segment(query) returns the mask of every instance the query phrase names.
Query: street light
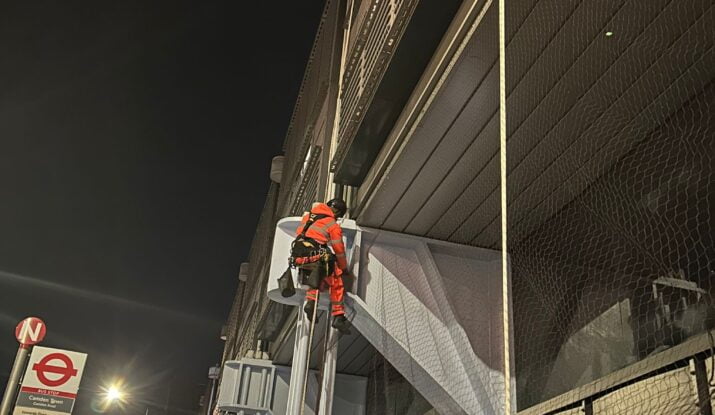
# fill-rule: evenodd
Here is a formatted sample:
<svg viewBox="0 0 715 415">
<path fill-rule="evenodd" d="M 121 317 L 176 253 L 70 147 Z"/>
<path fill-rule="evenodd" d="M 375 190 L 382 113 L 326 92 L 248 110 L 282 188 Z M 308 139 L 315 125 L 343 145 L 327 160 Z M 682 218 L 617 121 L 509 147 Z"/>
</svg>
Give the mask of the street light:
<svg viewBox="0 0 715 415">
<path fill-rule="evenodd" d="M 116 405 L 121 406 L 126 403 L 127 399 L 127 393 L 121 380 L 116 380 L 107 386 L 101 388 L 102 406 L 106 409 L 112 406 Z"/>
<path fill-rule="evenodd" d="M 110 386 L 106 392 L 105 400 L 112 402 L 118 400 L 122 400 L 124 395 L 122 391 L 117 387 L 113 385 L 114 386 Z"/>
</svg>

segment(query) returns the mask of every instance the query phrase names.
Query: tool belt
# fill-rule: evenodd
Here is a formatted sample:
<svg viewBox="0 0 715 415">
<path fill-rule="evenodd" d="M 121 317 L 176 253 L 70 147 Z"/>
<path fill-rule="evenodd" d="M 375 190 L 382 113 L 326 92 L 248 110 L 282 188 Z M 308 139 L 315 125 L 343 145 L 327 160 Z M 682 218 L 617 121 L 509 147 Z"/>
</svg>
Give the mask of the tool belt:
<svg viewBox="0 0 715 415">
<path fill-rule="evenodd" d="M 312 288 L 318 288 L 322 279 L 326 276 L 331 274 L 334 268 L 335 258 L 331 252 L 327 245 L 319 243 L 312 238 L 306 236 L 307 230 L 312 226 L 315 221 L 326 217 L 326 215 L 315 214 L 311 214 L 309 220 L 305 223 L 302 231 L 292 243 L 291 248 L 288 268 L 279 279 L 279 285 L 281 293 L 284 297 L 289 297 L 295 294 L 295 288 L 291 277 L 290 268 L 297 268 L 300 270 L 299 274 L 303 283 L 308 285 Z"/>
<path fill-rule="evenodd" d="M 290 262 L 293 267 L 302 267 L 317 263 L 322 259 L 328 255 L 331 255 L 327 245 L 318 244 L 314 239 L 307 237 L 301 235 L 292 242 L 291 249 Z"/>
<path fill-rule="evenodd" d="M 298 274 L 302 277 L 302 282 L 312 288 L 318 288 L 322 279 L 331 274 L 334 270 L 335 258 L 327 246 L 318 244 L 310 238 L 297 238 L 294 242 L 291 251 L 290 265 L 302 271 Z"/>
</svg>

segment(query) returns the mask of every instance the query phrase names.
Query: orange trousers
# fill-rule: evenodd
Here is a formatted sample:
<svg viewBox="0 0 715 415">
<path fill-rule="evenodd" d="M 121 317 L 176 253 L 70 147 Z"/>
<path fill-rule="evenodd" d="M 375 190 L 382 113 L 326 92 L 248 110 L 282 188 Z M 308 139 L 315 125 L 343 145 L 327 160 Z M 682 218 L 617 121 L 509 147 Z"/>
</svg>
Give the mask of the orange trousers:
<svg viewBox="0 0 715 415">
<path fill-rule="evenodd" d="M 329 289 L 331 304 L 332 316 L 344 315 L 344 307 L 343 303 L 344 291 L 344 286 L 342 276 L 338 273 L 335 272 L 322 279 L 320 286 L 320 290 Z M 309 301 L 316 301 L 318 289 L 314 289 L 307 291 L 306 298 Z"/>
</svg>

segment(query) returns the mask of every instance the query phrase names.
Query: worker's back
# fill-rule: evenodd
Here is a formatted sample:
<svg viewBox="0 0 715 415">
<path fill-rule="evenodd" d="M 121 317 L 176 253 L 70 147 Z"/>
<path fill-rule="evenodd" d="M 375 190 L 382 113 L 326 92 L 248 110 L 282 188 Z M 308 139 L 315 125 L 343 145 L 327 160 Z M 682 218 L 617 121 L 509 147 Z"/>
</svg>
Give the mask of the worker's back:
<svg viewBox="0 0 715 415">
<path fill-rule="evenodd" d="M 327 245 L 331 239 L 331 231 L 334 226 L 340 229 L 335 219 L 332 209 L 324 203 L 315 203 L 309 213 L 304 214 L 301 223 L 296 231 L 296 235 L 301 235 L 305 225 L 310 219 L 311 215 L 315 215 L 317 218 L 305 232 L 305 237 L 312 239 L 321 245 Z"/>
<path fill-rule="evenodd" d="M 336 219 L 335 213 L 329 204 L 333 201 L 327 203 L 315 203 L 311 209 L 311 211 L 303 216 L 302 221 L 296 232 L 299 237 L 301 235 L 306 224 L 312 217 L 316 219 L 305 232 L 305 237 L 314 240 L 318 245 L 330 247 L 341 272 L 347 269 L 345 249 L 342 239 L 342 230 Z"/>
</svg>

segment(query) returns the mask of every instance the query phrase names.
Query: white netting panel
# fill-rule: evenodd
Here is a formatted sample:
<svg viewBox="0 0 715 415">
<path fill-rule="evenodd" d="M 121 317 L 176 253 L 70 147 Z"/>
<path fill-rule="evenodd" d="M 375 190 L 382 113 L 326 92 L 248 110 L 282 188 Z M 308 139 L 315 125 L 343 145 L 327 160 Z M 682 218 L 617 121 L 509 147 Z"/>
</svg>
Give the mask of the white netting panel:
<svg viewBox="0 0 715 415">
<path fill-rule="evenodd" d="M 595 413 L 622 414 L 645 413 L 699 413 L 694 371 L 682 370 L 685 361 L 673 362 L 678 346 L 712 328 L 714 279 L 713 198 L 715 68 L 713 3 L 709 0 L 630 0 L 576 1 L 516 0 L 507 2 L 507 90 L 508 242 L 512 271 L 518 408 L 523 409 L 552 399 L 550 409 L 573 405 L 576 394 L 561 395 L 590 383 L 613 389 L 593 396 L 590 403 Z M 665 372 L 626 386 L 614 380 L 613 374 L 640 376 L 651 370 Z"/>
</svg>

